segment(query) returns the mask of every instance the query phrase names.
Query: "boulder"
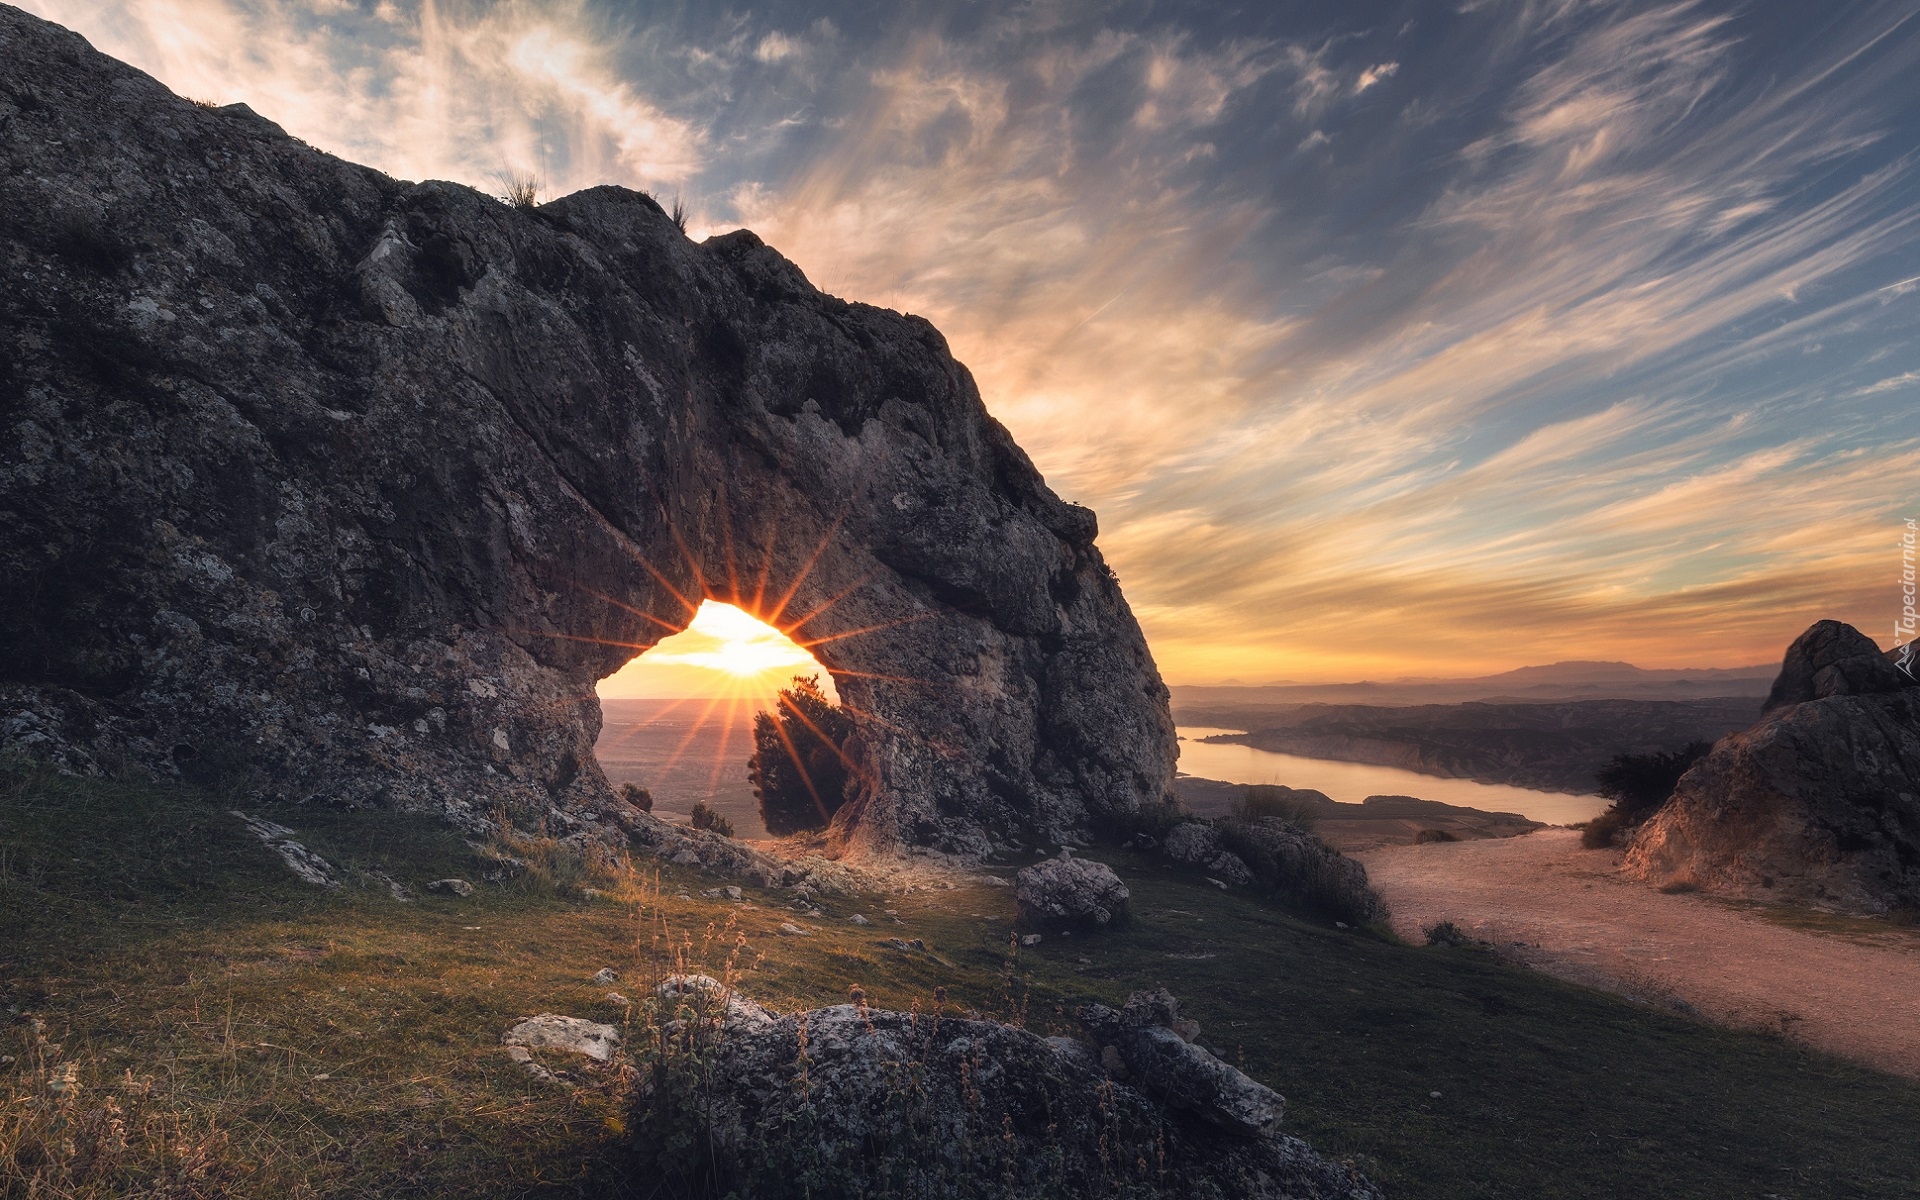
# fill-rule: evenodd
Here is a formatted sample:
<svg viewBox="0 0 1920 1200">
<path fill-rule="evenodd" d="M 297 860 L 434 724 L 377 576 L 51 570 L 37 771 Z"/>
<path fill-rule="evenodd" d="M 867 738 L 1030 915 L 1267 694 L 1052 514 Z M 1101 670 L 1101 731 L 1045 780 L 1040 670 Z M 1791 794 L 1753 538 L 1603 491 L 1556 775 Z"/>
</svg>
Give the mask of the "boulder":
<svg viewBox="0 0 1920 1200">
<path fill-rule="evenodd" d="M 1021 920 L 1026 924 L 1047 923 L 1102 927 L 1125 919 L 1129 892 L 1116 873 L 1106 864 L 1082 858 L 1072 858 L 1064 850 L 1060 857 L 1042 861 L 1019 871 L 1015 878 L 1015 895 Z"/>
<path fill-rule="evenodd" d="M 1178 1002 L 1165 988 L 1134 993 L 1121 1011 L 1094 1003 L 1079 1008 L 1077 1016 L 1090 1035 L 1124 1064 L 1126 1080 L 1169 1106 L 1190 1113 L 1227 1132 L 1244 1138 L 1269 1134 L 1284 1113 L 1284 1098 L 1192 1042 L 1199 1029 L 1197 1023 L 1180 1019 Z"/>
<path fill-rule="evenodd" d="M 1635 832 L 1622 862 L 1627 872 L 1656 885 L 1688 884 L 1710 893 L 1739 898 L 1797 902 L 1868 913 L 1920 908 L 1920 690 L 1908 688 L 1890 692 L 1832 694 L 1773 709 L 1749 730 L 1723 739 L 1681 778 L 1671 799 Z M 1828 666 L 1829 685 L 1851 677 Z"/>
<path fill-rule="evenodd" d="M 1657 885 L 1683 883 L 1718 895 L 1797 902 L 1871 913 L 1920 908 L 1920 694 L 1869 638 L 1839 621 L 1819 621 L 1789 646 L 1762 720 L 1744 732 L 1723 739 L 1682 777 L 1668 802 L 1635 832 L 1622 864 L 1626 871 Z"/>
<path fill-rule="evenodd" d="M 1915 680 L 1900 670 L 1872 639 L 1840 621 L 1824 620 L 1815 623 L 1787 648 L 1781 669 L 1764 704 L 1763 713 L 1817 699 L 1846 695 L 1886 694 L 1915 686 Z"/>
<path fill-rule="evenodd" d="M 746 229 L 692 242 L 648 195 L 600 186 L 529 209 L 447 182 L 407 183 L 317 152 L 241 107 L 203 108 L 20 8 L 0 6 L 0 638 L 0 738 L 75 772 L 126 762 L 271 799 L 432 810 L 478 830 L 498 808 L 528 827 L 559 810 L 611 842 L 636 835 L 674 861 L 705 863 L 718 849 L 674 833 L 614 793 L 595 761 L 596 681 L 689 622 L 706 598 L 754 609 L 806 640 L 861 720 L 845 749 L 858 784 L 829 833 L 835 853 L 920 845 L 969 856 L 1048 839 L 1169 795 L 1176 749 L 1166 687 L 1096 540 L 1096 516 L 1053 493 L 928 321 L 821 294 L 796 267 Z"/>
<path fill-rule="evenodd" d="M 1274 1134 L 1269 1120 L 1255 1133 L 1210 1119 L 1207 1103 L 1178 1111 L 1104 1072 L 1090 1046 L 988 1021 L 886 1011 L 850 1004 L 804 1012 L 682 1043 L 702 1065 L 697 1074 L 679 1074 L 670 1060 L 645 1065 L 629 1123 L 641 1170 L 671 1191 L 698 1182 L 702 1190 L 779 1200 L 806 1195 L 891 1195 L 1020 1198 L 1099 1196 L 1375 1200 L 1381 1193 L 1350 1167 L 1329 1162 L 1299 1140 Z M 1251 1122 L 1254 1111 L 1235 1100 L 1228 1107 Z M 670 1089 L 706 1080 L 700 1095 Z"/>
</svg>

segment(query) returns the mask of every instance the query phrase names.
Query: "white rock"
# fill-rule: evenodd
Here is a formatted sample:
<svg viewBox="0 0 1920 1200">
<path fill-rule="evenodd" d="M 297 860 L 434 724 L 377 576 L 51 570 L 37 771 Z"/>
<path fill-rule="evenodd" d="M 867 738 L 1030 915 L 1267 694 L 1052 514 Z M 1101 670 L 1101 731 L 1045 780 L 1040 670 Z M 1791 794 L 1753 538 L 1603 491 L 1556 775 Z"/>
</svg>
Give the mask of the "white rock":
<svg viewBox="0 0 1920 1200">
<path fill-rule="evenodd" d="M 621 1038 L 615 1027 L 582 1019 L 551 1014 L 541 1014 L 523 1020 L 512 1027 L 504 1036 L 503 1041 L 511 1047 L 545 1048 L 580 1054 L 601 1062 L 609 1061 Z"/>
</svg>

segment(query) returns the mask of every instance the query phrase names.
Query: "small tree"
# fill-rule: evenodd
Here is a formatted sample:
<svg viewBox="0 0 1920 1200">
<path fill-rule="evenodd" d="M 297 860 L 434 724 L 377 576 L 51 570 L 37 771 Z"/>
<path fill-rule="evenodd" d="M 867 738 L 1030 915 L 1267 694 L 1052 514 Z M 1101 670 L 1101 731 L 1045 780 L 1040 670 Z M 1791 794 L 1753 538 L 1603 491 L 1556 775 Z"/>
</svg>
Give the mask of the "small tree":
<svg viewBox="0 0 1920 1200">
<path fill-rule="evenodd" d="M 643 812 L 651 812 L 653 807 L 653 798 L 647 789 L 631 782 L 622 784 L 620 791 L 621 798 L 631 806 Z"/>
<path fill-rule="evenodd" d="M 1645 821 L 1670 799 L 1681 776 L 1712 749 L 1710 743 L 1695 741 L 1676 751 L 1659 751 L 1648 754 L 1618 754 L 1594 776 L 1601 795 L 1612 801 L 1608 809 L 1588 824 L 1583 834 L 1583 844 L 1590 848 L 1601 848 L 1612 844 L 1618 834 Z"/>
<path fill-rule="evenodd" d="M 853 727 L 848 712 L 827 699 L 815 677 L 795 676 L 792 686 L 779 692 L 775 709 L 756 714 L 754 726 L 755 750 L 747 766 L 764 825 L 775 837 L 825 827 L 846 799 L 849 775 L 842 750 Z"/>
</svg>

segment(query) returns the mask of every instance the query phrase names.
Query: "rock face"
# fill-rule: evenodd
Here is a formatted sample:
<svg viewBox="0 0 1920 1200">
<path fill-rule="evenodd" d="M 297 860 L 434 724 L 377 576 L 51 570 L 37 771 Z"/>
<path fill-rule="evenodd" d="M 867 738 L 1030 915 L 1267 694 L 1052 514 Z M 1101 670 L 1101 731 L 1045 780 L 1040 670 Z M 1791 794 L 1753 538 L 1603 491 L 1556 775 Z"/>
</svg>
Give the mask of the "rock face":
<svg viewBox="0 0 1920 1200">
<path fill-rule="evenodd" d="M 746 230 L 692 243 L 648 196 L 606 186 L 522 210 L 453 183 L 408 184 L 314 151 L 242 106 L 197 107 L 54 25 L 0 5 L 0 652 L 0 716 L 6 739 L 79 771 L 133 762 L 247 785 L 261 796 L 564 816 L 566 822 L 634 823 L 595 765 L 596 681 L 689 621 L 705 597 L 738 603 L 807 642 L 862 718 L 848 749 L 860 782 L 834 827 L 843 844 L 984 851 L 998 838 L 1056 837 L 1087 817 L 1165 798 L 1176 750 L 1166 691 L 1095 539 L 1095 516 L 1054 496 L 927 321 L 829 297 Z"/>
<path fill-rule="evenodd" d="M 1271 1132 L 1279 1098 L 1223 1063 L 1216 1066 L 1269 1098 L 1266 1110 L 1229 1099 L 1223 1105 L 1246 1120 L 1217 1122 L 1206 1104 L 1172 1112 L 1132 1085 L 1110 1079 L 1086 1044 L 988 1022 L 843 1005 L 765 1020 L 729 1014 L 702 1073 L 714 1089 L 701 1103 L 652 1090 L 674 1074 L 645 1075 L 632 1121 L 643 1172 L 673 1185 L 698 1175 L 708 1191 L 771 1198 L 834 1195 L 1021 1197 L 1224 1197 L 1370 1200 L 1381 1195 L 1362 1175 L 1318 1156 L 1306 1143 Z M 690 1135 L 694 1153 L 675 1152 L 670 1138 Z"/>
<path fill-rule="evenodd" d="M 1070 857 L 1064 850 L 1061 856 L 1022 869 L 1015 877 L 1015 895 L 1021 920 L 1028 924 L 1061 924 L 1102 927 L 1125 919 L 1130 894 L 1116 873 L 1104 863 Z"/>
<path fill-rule="evenodd" d="M 1809 629 L 1788 651 L 1765 717 L 1751 729 L 1724 739 L 1680 780 L 1673 797 L 1635 833 L 1624 861 L 1625 870 L 1656 884 L 1685 882 L 1722 895 L 1814 903 L 1869 912 L 1920 907 L 1920 694 L 1865 636 L 1839 622 L 1823 621 Z"/>
</svg>

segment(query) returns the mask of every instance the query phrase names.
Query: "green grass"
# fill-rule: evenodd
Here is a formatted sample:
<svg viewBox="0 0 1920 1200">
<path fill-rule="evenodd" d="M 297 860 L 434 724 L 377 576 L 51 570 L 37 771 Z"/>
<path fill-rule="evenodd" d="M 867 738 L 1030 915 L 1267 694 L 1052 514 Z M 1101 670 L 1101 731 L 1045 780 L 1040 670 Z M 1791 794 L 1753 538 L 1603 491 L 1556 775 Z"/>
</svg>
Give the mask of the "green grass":
<svg viewBox="0 0 1920 1200">
<path fill-rule="evenodd" d="M 623 973 L 615 988 L 637 999 L 674 951 L 716 963 L 744 938 L 744 992 L 779 1009 L 839 1001 L 858 982 L 874 1005 L 906 1008 L 944 985 L 952 1002 L 1048 1031 L 1071 1029 L 1073 1005 L 1163 983 L 1183 998 L 1213 1045 L 1289 1097 L 1286 1127 L 1335 1157 L 1356 1159 L 1395 1197 L 1836 1197 L 1913 1195 L 1920 1172 L 1920 1085 L 1837 1062 L 1778 1039 L 1726 1031 L 1508 967 L 1478 950 L 1405 947 L 1374 933 L 1308 923 L 1147 856 L 1106 855 L 1133 889 L 1135 921 L 1116 934 L 1047 938 L 1009 963 L 1010 890 L 980 887 L 823 902 L 824 918 L 798 918 L 779 895 L 746 888 L 747 905 L 699 896 L 725 880 L 642 861 L 590 901 L 480 881 L 485 862 L 457 835 L 422 817 L 313 808 L 263 811 L 346 871 L 347 886 L 328 892 L 300 883 L 226 811 L 233 804 L 184 788 L 68 780 L 29 773 L 0 784 L 0 1009 L 0 1052 L 18 1060 L 0 1068 L 0 1196 L 561 1196 L 617 1194 L 626 1071 L 585 1072 L 575 1093 L 537 1083 L 502 1054 L 499 1035 L 517 1018 L 547 1010 L 619 1023 L 624 1015 L 588 977 L 605 965 Z M 455 874 L 481 885 L 469 900 L 424 893 L 425 882 Z M 402 904 L 361 870 L 382 870 L 419 896 Z M 928 954 L 904 954 L 880 944 L 890 935 L 926 939 Z M 785 919 L 818 929 L 814 937 L 776 937 Z M 76 1087 L 49 1093 L 71 1063 Z"/>
</svg>

